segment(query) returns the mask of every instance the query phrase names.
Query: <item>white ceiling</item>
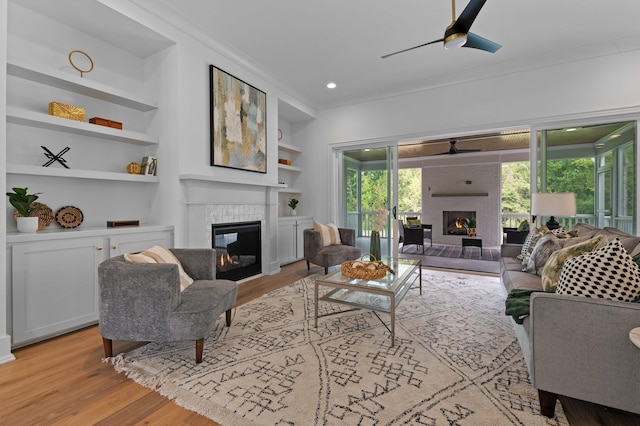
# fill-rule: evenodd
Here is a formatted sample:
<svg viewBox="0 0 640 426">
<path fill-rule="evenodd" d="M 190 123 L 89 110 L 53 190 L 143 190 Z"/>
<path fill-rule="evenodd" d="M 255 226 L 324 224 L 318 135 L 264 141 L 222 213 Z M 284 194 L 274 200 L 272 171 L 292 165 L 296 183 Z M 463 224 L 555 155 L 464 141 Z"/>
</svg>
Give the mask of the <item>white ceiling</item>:
<svg viewBox="0 0 640 426">
<path fill-rule="evenodd" d="M 318 109 L 347 104 L 490 75 L 511 73 L 516 71 L 640 48 L 640 0 L 587 1 L 581 0 L 488 0 L 470 30 L 504 46 L 494 54 L 468 48 L 445 50 L 440 43 L 382 60 L 382 55 L 440 38 L 451 19 L 451 4 L 449 0 L 317 0 L 157 0 L 181 18 L 247 57 L 253 65 L 270 76 L 281 86 Z M 458 0 L 456 14 L 460 14 L 468 1 Z M 325 87 L 328 81 L 335 81 L 339 87 L 331 91 Z"/>
</svg>

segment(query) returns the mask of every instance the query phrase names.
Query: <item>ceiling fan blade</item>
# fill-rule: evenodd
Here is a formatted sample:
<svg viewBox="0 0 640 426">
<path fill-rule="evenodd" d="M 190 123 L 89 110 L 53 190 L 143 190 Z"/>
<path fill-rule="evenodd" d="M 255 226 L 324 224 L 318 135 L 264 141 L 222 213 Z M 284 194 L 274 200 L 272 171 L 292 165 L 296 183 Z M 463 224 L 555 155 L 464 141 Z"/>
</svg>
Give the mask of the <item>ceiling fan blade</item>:
<svg viewBox="0 0 640 426">
<path fill-rule="evenodd" d="M 486 51 L 492 53 L 494 53 L 502 47 L 502 46 L 494 42 L 473 33 L 467 33 L 467 41 L 462 47 L 474 48 Z"/>
<path fill-rule="evenodd" d="M 429 45 L 445 41 L 442 37 L 441 39 L 436 40 L 416 46 L 402 50 L 387 54 L 381 57 L 383 59 L 402 53 L 419 48 Z"/>
<path fill-rule="evenodd" d="M 453 25 L 453 28 L 455 28 L 456 32 L 467 33 L 471 27 L 477 16 L 480 11 L 486 2 L 486 0 L 471 0 L 457 19 Z"/>
</svg>

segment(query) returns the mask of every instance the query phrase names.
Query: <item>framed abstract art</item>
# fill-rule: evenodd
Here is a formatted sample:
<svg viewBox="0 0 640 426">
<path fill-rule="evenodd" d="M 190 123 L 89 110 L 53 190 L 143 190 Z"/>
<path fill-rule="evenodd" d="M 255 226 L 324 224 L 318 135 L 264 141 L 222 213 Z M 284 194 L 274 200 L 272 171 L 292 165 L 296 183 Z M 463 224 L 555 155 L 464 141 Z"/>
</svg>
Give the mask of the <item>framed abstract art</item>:
<svg viewBox="0 0 640 426">
<path fill-rule="evenodd" d="M 258 89 L 210 64 L 210 99 L 211 165 L 262 173 L 266 173 L 266 94 Z"/>
</svg>

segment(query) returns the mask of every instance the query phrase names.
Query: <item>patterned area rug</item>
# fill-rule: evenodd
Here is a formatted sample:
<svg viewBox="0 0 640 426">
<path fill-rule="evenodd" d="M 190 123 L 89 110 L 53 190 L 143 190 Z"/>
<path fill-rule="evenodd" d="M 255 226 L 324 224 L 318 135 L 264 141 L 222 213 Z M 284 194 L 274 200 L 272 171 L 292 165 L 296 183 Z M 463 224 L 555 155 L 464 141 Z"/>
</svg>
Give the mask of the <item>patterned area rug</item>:
<svg viewBox="0 0 640 426">
<path fill-rule="evenodd" d="M 548 419 L 539 415 L 537 392 L 529 383 L 525 364 L 508 317 L 504 315 L 504 298 L 498 278 L 423 270 L 423 295 L 416 288 L 410 291 L 397 308 L 395 347 L 390 347 L 390 333 L 372 312 L 366 310 L 344 311 L 345 306 L 320 302 L 321 314 L 334 314 L 318 319 L 318 329 L 314 328 L 313 275 L 237 308 L 230 328 L 224 327 L 224 317 L 205 343 L 203 363 L 194 364 L 194 342 L 150 344 L 110 359 L 116 369 L 141 384 L 150 387 L 184 407 L 226 425 L 528 425 L 564 425 L 568 423 L 558 402 L 555 419 Z M 389 315 L 380 314 L 382 320 L 388 321 Z"/>
<path fill-rule="evenodd" d="M 458 245 L 448 245 L 434 244 L 433 246 L 425 245 L 424 250 L 424 255 L 422 252 L 422 247 L 418 248 L 414 245 L 409 245 L 403 249 L 403 254 L 417 254 L 427 256 L 458 258 L 483 260 L 488 261 L 498 261 L 500 258 L 500 250 L 483 247 L 481 255 L 479 247 L 465 247 L 464 254 L 462 251 L 462 247 Z"/>
</svg>

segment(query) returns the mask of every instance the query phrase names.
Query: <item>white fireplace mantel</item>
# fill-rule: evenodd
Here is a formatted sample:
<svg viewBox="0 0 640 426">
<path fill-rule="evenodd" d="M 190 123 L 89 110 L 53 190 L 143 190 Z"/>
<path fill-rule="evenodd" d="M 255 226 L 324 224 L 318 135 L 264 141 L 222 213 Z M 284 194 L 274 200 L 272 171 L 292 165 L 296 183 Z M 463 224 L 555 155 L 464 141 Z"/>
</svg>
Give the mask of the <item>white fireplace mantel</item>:
<svg viewBox="0 0 640 426">
<path fill-rule="evenodd" d="M 230 184 L 252 186 L 264 187 L 281 188 L 285 188 L 288 186 L 285 184 L 276 183 L 253 181 L 247 181 L 245 180 L 241 181 L 215 176 L 195 174 L 181 174 L 178 178 L 182 181 L 189 181 L 187 180 L 197 181 L 214 182 Z"/>
</svg>

